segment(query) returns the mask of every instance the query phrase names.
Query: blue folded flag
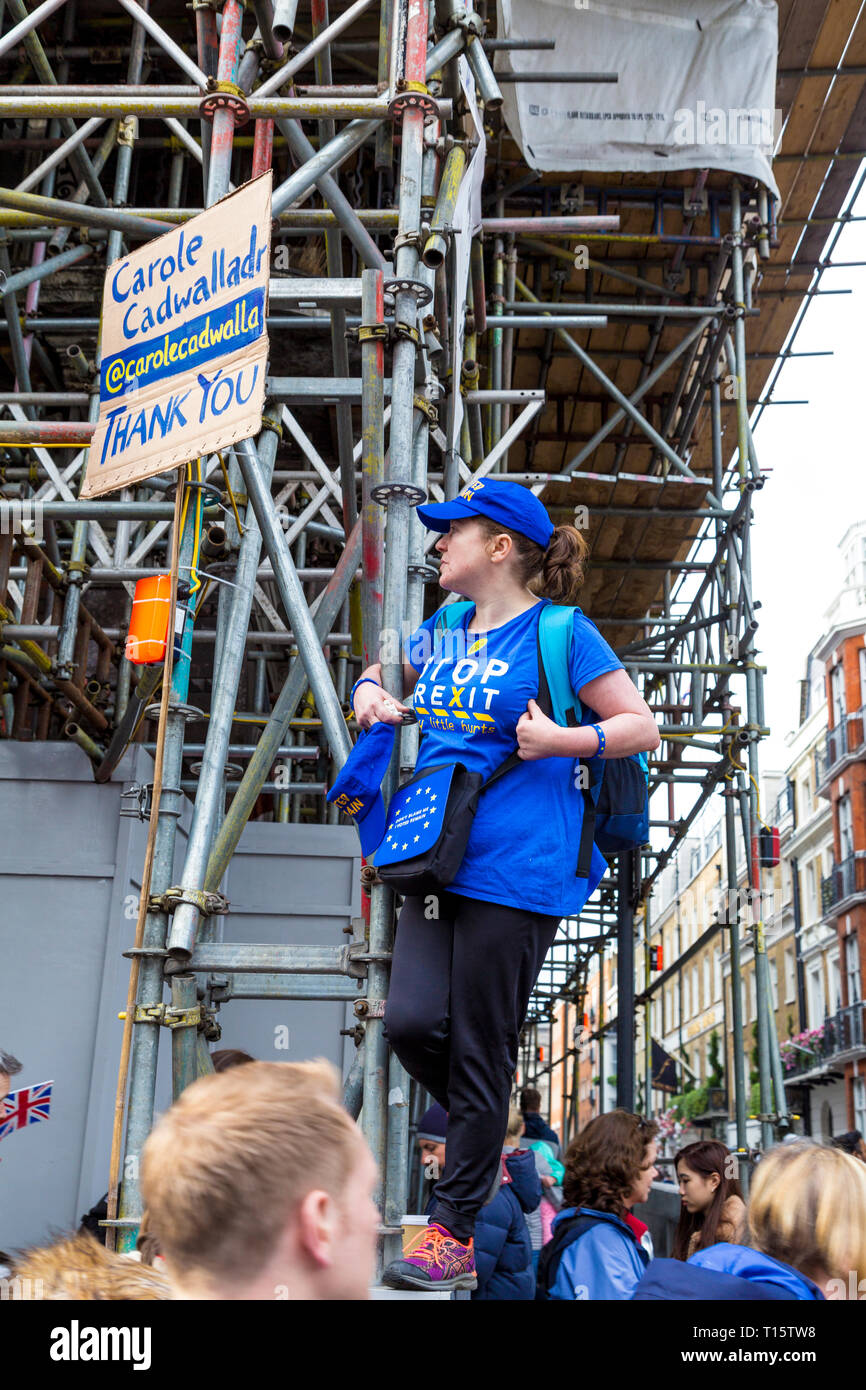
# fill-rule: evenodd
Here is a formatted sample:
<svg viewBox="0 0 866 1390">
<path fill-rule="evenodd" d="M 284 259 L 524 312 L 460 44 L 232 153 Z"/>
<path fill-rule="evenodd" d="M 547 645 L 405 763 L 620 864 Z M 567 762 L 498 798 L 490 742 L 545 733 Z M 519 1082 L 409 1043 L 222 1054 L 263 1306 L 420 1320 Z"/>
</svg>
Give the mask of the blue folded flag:
<svg viewBox="0 0 866 1390">
<path fill-rule="evenodd" d="M 366 731 L 362 732 L 327 796 L 327 801 L 335 803 L 343 812 L 354 819 L 358 830 L 364 856 L 370 855 L 380 843 L 385 829 L 385 808 L 380 788 L 387 771 L 392 754 L 396 725 L 377 721 Z"/>
</svg>

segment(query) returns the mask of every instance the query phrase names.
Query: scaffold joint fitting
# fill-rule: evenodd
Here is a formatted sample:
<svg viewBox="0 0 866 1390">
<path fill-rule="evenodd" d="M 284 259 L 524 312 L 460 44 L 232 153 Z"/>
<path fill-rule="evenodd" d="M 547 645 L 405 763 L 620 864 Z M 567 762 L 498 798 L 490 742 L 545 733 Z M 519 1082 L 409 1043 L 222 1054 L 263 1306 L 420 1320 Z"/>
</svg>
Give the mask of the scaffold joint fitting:
<svg viewBox="0 0 866 1390">
<path fill-rule="evenodd" d="M 439 109 L 437 102 L 431 97 L 425 83 L 413 81 L 404 81 L 402 88 L 391 100 L 388 107 L 388 116 L 396 124 L 402 120 L 407 111 L 419 111 L 424 114 L 425 120 L 438 119 Z"/>
<path fill-rule="evenodd" d="M 245 94 L 237 83 L 209 78 L 208 83 L 209 91 L 200 104 L 199 113 L 202 118 L 212 121 L 217 110 L 224 109 L 231 111 L 236 128 L 242 126 L 250 120 L 250 114 Z"/>
<path fill-rule="evenodd" d="M 172 913 L 180 903 L 187 903 L 196 907 L 203 916 L 222 915 L 227 913 L 230 905 L 228 899 L 221 893 L 195 889 L 186 889 L 181 886 L 171 886 L 161 895 L 151 895 L 148 904 L 150 910 Z"/>
<path fill-rule="evenodd" d="M 473 38 L 483 36 L 486 26 L 485 22 L 480 15 L 473 11 L 468 11 L 464 9 L 455 9 L 449 16 L 447 22 L 446 29 L 460 28 L 467 36 Z"/>
<path fill-rule="evenodd" d="M 432 300 L 433 293 L 429 286 L 420 281 L 406 278 L 395 278 L 384 281 L 383 289 L 386 296 L 395 296 L 401 294 L 414 294 L 418 308 L 428 305 Z"/>
<path fill-rule="evenodd" d="M 372 324 L 362 324 L 358 328 L 347 331 L 346 336 L 356 337 L 359 343 L 378 340 L 387 341 L 390 335 L 389 326 L 383 323 L 376 323 Z"/>
<path fill-rule="evenodd" d="M 201 1004 L 197 1004 L 184 1008 L 176 1007 L 169 1004 L 164 1006 L 164 1025 L 171 1029 L 191 1027 L 198 1028 L 202 1021 Z"/>
<path fill-rule="evenodd" d="M 420 335 L 418 329 L 414 326 L 401 320 L 395 320 L 392 330 L 393 337 L 396 339 L 404 339 L 412 341 L 416 347 L 420 347 Z"/>
<path fill-rule="evenodd" d="M 382 505 L 387 505 L 392 499 L 400 497 L 405 498 L 411 505 L 416 506 L 425 501 L 428 495 L 425 490 L 412 484 L 401 481 L 386 480 L 370 489 L 370 498 Z"/>
<path fill-rule="evenodd" d="M 421 229 L 416 229 L 396 234 L 394 238 L 393 249 L 395 252 L 404 247 L 412 247 L 420 252 L 424 239 Z"/>
<path fill-rule="evenodd" d="M 424 414 L 430 424 L 434 425 L 438 424 L 439 415 L 437 407 L 425 397 L 418 395 L 413 395 L 413 408 Z"/>
<path fill-rule="evenodd" d="M 353 1010 L 356 1017 L 364 1019 L 384 1018 L 385 1013 L 386 999 L 365 998 L 354 1001 Z"/>
<path fill-rule="evenodd" d="M 121 119 L 119 123 L 115 142 L 119 145 L 123 145 L 133 148 L 138 134 L 138 118 L 133 115 Z"/>
</svg>

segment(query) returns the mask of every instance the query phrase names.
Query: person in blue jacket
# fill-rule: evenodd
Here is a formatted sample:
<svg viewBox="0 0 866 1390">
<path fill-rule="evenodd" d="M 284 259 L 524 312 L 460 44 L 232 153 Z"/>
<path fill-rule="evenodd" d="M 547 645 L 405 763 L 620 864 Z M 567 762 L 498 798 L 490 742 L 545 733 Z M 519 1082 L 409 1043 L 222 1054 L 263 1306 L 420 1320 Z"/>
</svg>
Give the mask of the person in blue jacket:
<svg viewBox="0 0 866 1390">
<path fill-rule="evenodd" d="M 475 1221 L 499 1165 L 520 1034 L 533 987 L 563 917 L 578 914 L 606 871 L 606 860 L 594 844 L 588 877 L 576 874 L 583 801 L 576 759 L 626 756 L 658 748 L 660 738 L 652 713 L 593 622 L 574 609 L 568 673 L 572 689 L 598 716 L 595 725 L 561 727 L 539 709 L 538 622 L 546 603 L 572 604 L 582 583 L 588 546 L 574 526 L 555 526 L 533 491 L 509 480 L 473 479 L 454 500 L 415 509 L 424 526 L 442 533 L 435 547 L 441 557 L 440 588 L 470 600 L 452 633 L 436 632 L 434 613 L 405 643 L 404 686 L 411 691 L 422 737 L 415 771 L 457 763 L 486 777 L 516 750 L 520 761 L 480 795 L 463 861 L 448 888 L 429 899 L 407 896 L 397 926 L 383 1030 L 405 1069 L 450 1113 L 448 1158 L 425 1244 L 384 1271 L 384 1283 L 397 1287 L 472 1288 L 476 1277 L 473 1249 Z M 360 728 L 369 729 L 377 720 L 397 724 L 408 708 L 382 688 L 380 663 L 365 670 L 351 693 Z"/>
<path fill-rule="evenodd" d="M 502 1154 L 500 1170 L 495 1181 L 496 1191 L 478 1213 L 475 1231 L 475 1259 L 478 1285 L 471 1295 L 474 1301 L 530 1301 L 534 1299 L 536 1283 L 532 1260 L 531 1240 L 525 1216 L 538 1208 L 542 1193 L 542 1187 L 532 1151 L 512 1148 Z M 423 1152 L 430 1153 L 433 1141 L 437 1142 L 436 1158 L 441 1165 L 447 1156 L 447 1117 L 439 1105 L 433 1105 L 419 1123 L 418 1136 Z M 428 1212 L 436 1206 L 435 1187 L 428 1206 Z"/>
<path fill-rule="evenodd" d="M 666 1300 L 715 1301 L 815 1301 L 861 1297 L 866 1285 L 866 1165 L 835 1148 L 805 1141 L 773 1148 L 760 1160 L 752 1181 L 748 1210 L 749 1246 L 723 1242 L 696 1253 L 686 1262 L 665 1259 L 655 1260 L 634 1291 L 634 1301 Z"/>
<path fill-rule="evenodd" d="M 653 1254 L 646 1227 L 632 1216 L 631 1207 L 646 1201 L 658 1172 L 656 1165 L 656 1123 L 620 1109 L 595 1117 L 571 1143 L 566 1153 L 563 1186 L 565 1207 L 554 1220 L 552 1239 L 542 1251 L 538 1274 L 538 1299 L 561 1301 L 630 1300 Z"/>
</svg>

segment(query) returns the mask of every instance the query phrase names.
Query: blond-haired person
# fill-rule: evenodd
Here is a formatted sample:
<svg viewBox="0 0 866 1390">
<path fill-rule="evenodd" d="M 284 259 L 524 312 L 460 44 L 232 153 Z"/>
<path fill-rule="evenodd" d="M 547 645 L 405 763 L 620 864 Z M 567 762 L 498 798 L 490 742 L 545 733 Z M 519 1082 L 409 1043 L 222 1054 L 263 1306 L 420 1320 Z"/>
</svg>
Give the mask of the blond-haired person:
<svg viewBox="0 0 866 1390">
<path fill-rule="evenodd" d="M 366 1300 L 373 1277 L 379 1214 L 373 1200 L 377 1168 L 360 1131 L 341 1106 L 337 1072 L 325 1060 L 298 1064 L 255 1062 L 197 1080 L 159 1120 L 143 1149 L 141 1185 L 151 1231 L 157 1236 L 169 1277 L 179 1298 L 217 1300 Z"/>
<path fill-rule="evenodd" d="M 748 1245 L 720 1243 L 698 1252 L 686 1262 L 656 1259 L 639 1284 L 634 1299 L 746 1300 L 801 1301 L 856 1298 L 866 1292 L 866 1165 L 838 1149 L 806 1141 L 778 1146 L 764 1155 L 753 1175 L 748 1206 Z"/>
</svg>

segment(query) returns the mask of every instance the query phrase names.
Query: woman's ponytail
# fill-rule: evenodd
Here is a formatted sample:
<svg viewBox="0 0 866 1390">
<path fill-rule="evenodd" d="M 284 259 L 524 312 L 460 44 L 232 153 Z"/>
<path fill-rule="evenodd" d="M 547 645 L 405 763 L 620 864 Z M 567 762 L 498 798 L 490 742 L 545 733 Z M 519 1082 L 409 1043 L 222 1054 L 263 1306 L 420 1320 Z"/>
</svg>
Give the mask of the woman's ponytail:
<svg viewBox="0 0 866 1390">
<path fill-rule="evenodd" d="M 529 581 L 528 587 L 541 597 L 547 597 L 557 604 L 571 605 L 576 602 L 577 595 L 584 582 L 586 562 L 589 554 L 589 546 L 582 533 L 572 525 L 556 526 L 548 546 L 544 552 L 540 570 Z"/>
<path fill-rule="evenodd" d="M 546 549 L 525 535 L 504 526 L 484 515 L 476 517 L 483 534 L 489 538 L 505 533 L 511 537 L 514 545 L 519 578 L 531 591 L 541 597 L 548 597 L 556 604 L 570 605 L 576 603 L 576 597 L 584 582 L 586 564 L 589 554 L 589 545 L 581 532 L 571 524 L 556 526 Z"/>
</svg>

